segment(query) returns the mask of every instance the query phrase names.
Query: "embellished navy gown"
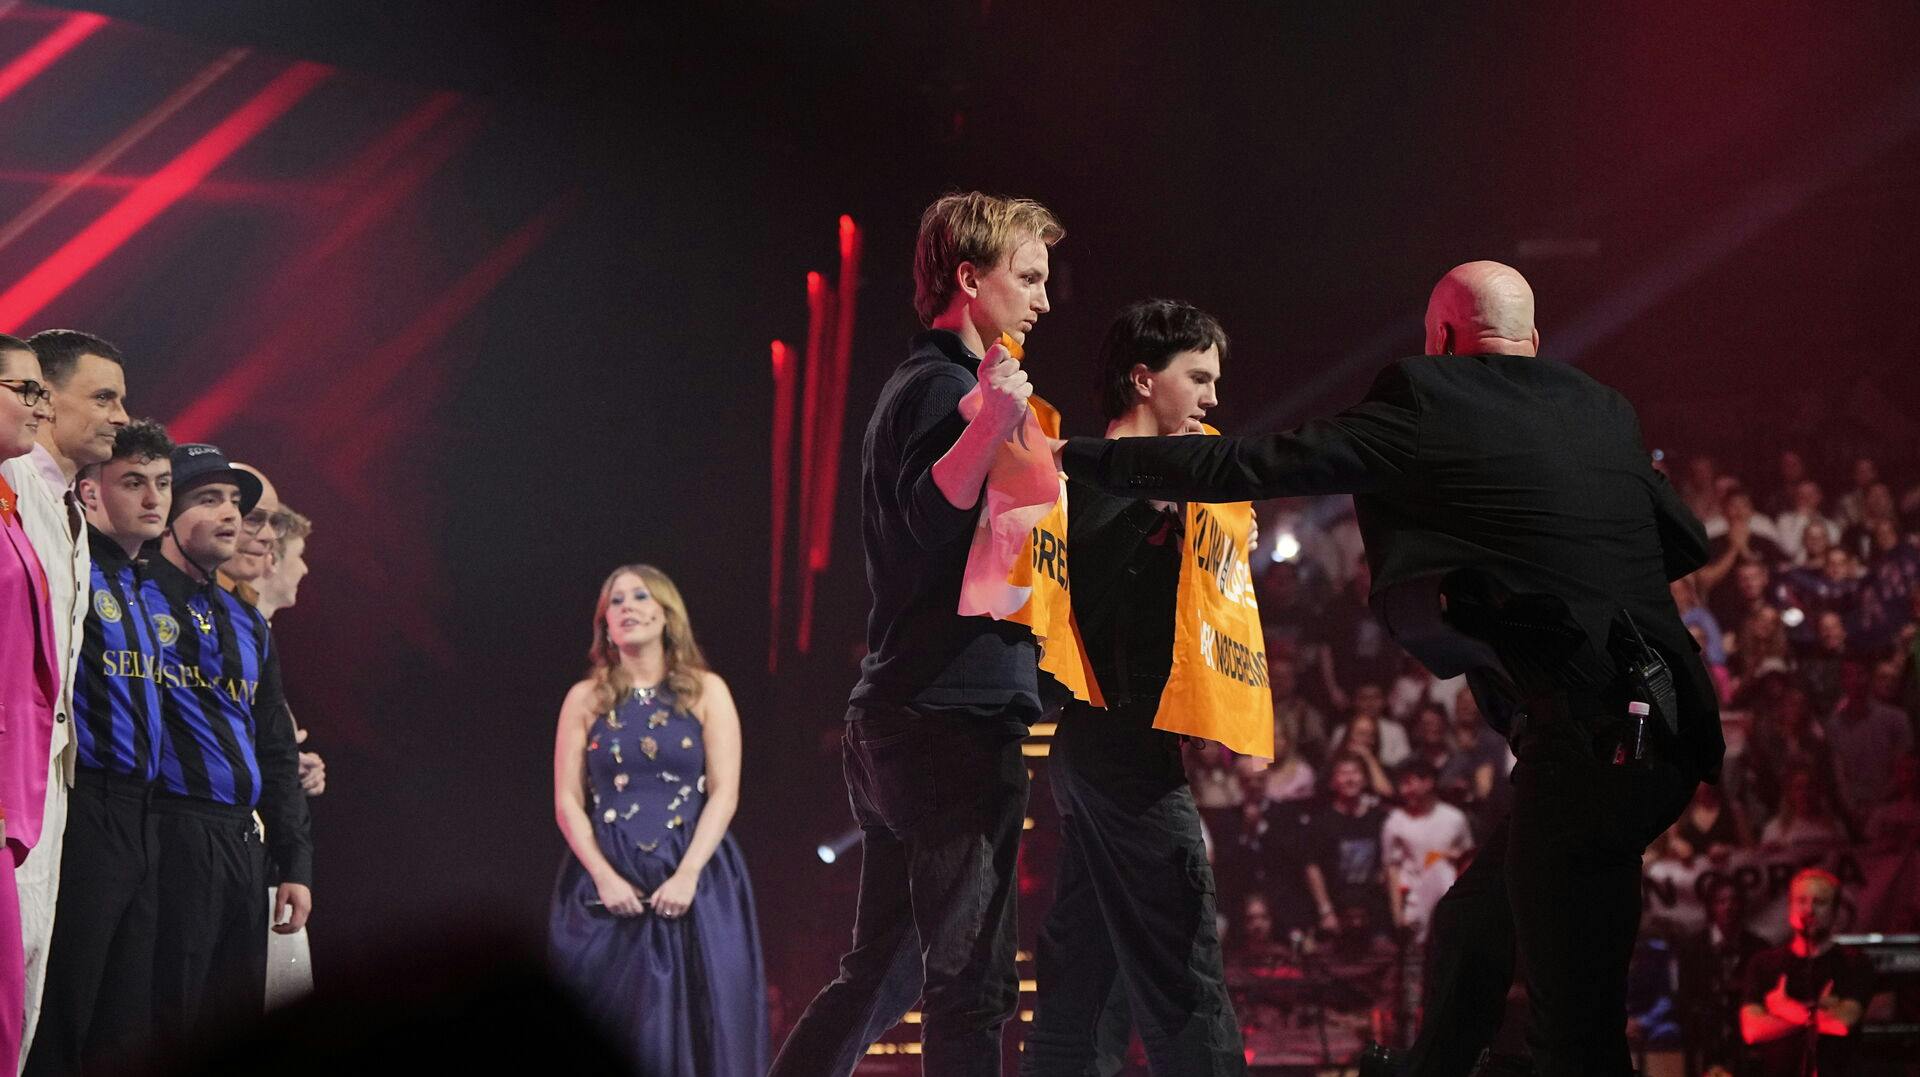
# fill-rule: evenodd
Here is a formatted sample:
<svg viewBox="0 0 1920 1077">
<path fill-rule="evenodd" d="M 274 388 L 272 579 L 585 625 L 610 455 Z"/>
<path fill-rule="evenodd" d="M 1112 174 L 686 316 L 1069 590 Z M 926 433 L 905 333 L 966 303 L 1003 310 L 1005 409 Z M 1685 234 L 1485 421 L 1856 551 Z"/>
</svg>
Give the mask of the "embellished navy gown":
<svg viewBox="0 0 1920 1077">
<path fill-rule="evenodd" d="M 668 920 L 648 911 L 635 918 L 616 917 L 599 905 L 596 885 L 571 852 L 561 866 L 550 913 L 550 950 L 560 974 L 632 1054 L 639 1073 L 649 1077 L 763 1077 L 769 1066 L 767 1005 L 762 954 L 750 881 L 737 845 L 729 833 L 703 868 L 695 898 L 685 916 Z M 590 726 L 586 753 L 589 808 L 600 850 L 623 876 L 648 896 L 676 870 L 706 801 L 705 758 L 701 725 L 662 687 L 656 695 L 634 692 Z"/>
</svg>

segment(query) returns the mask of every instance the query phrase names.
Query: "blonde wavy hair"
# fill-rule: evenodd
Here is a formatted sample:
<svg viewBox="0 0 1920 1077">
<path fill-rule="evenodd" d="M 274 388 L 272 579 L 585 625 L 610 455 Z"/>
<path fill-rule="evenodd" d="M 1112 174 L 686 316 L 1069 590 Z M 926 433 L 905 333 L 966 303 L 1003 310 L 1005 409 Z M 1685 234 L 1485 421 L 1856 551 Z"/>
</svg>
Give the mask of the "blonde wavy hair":
<svg viewBox="0 0 1920 1077">
<path fill-rule="evenodd" d="M 612 710 L 633 686 L 608 633 L 606 616 L 614 583 L 624 575 L 637 575 L 663 610 L 666 622 L 662 638 L 667 674 L 665 682 L 680 706 L 692 711 L 702 694 L 703 676 L 710 669 L 693 634 L 685 602 L 677 586 L 662 570 L 647 564 L 627 564 L 614 569 L 602 583 L 594 617 L 587 678 L 593 687 L 593 706 L 596 713 Z"/>
<path fill-rule="evenodd" d="M 961 263 L 972 262 L 982 273 L 1006 260 L 1025 237 L 1032 236 L 1050 247 L 1063 238 L 1066 231 L 1049 209 L 1034 200 L 1005 198 L 978 192 L 955 192 L 939 198 L 923 212 L 914 252 L 915 307 L 923 325 L 929 325 L 949 304 L 958 288 L 955 274 Z"/>
</svg>

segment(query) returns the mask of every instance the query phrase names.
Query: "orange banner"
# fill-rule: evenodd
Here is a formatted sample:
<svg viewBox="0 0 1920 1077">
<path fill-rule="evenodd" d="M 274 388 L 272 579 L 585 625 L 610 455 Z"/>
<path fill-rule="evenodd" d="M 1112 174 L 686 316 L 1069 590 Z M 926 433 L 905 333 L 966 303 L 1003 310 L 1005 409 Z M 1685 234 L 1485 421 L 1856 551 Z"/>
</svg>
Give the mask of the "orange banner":
<svg viewBox="0 0 1920 1077">
<path fill-rule="evenodd" d="M 1157 729 L 1213 740 L 1238 753 L 1270 759 L 1273 753 L 1273 716 L 1262 628 L 1252 583 L 1248 545 L 1254 517 L 1251 503 L 1189 504 L 1186 509 L 1186 530 L 1178 589 L 1173 664 L 1154 722 Z"/>
</svg>

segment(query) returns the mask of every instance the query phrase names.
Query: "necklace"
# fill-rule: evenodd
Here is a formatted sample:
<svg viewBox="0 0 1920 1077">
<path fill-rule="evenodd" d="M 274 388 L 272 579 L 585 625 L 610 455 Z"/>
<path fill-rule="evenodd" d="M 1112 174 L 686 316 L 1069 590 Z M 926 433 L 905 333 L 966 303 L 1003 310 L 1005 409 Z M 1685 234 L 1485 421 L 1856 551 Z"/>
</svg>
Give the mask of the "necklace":
<svg viewBox="0 0 1920 1077">
<path fill-rule="evenodd" d="M 632 697 L 642 703 L 652 703 L 658 696 L 661 685 L 657 684 L 643 687 L 635 686 L 631 691 Z"/>
</svg>

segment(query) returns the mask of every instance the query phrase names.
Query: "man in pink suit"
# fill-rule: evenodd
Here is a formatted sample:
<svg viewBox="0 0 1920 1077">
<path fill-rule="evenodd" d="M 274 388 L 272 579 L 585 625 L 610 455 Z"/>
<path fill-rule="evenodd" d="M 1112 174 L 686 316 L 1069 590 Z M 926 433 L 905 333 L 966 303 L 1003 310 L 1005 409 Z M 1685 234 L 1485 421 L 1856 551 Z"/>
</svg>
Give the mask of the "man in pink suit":
<svg viewBox="0 0 1920 1077">
<path fill-rule="evenodd" d="M 0 475 L 0 830 L 8 854 L 0 857 L 0 1064 L 9 1073 L 17 1071 L 23 1033 L 26 985 L 19 896 L 14 873 L 38 841 L 46 799 L 55 703 L 60 694 L 58 649 L 46 573 L 24 530 L 15 490 Z M 51 419 L 50 396 L 34 352 L 18 339 L 0 334 L 0 460 L 29 453 L 41 424 Z"/>
</svg>

